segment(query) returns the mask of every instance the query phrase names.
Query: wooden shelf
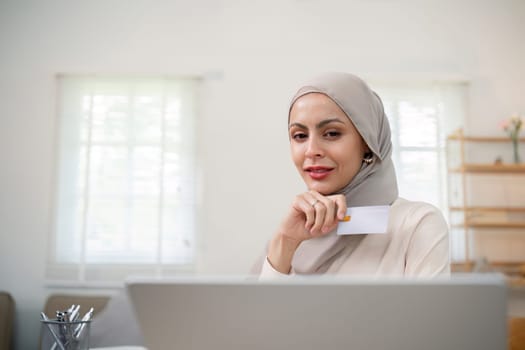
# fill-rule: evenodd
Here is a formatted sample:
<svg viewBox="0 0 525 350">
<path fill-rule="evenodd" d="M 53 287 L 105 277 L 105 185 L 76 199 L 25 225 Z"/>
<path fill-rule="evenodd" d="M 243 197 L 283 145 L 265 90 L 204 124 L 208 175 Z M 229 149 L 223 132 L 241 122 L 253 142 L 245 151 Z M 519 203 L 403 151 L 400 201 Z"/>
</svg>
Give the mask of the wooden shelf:
<svg viewBox="0 0 525 350">
<path fill-rule="evenodd" d="M 477 222 L 473 220 L 474 221 L 468 221 L 464 224 L 468 227 L 475 228 L 525 228 L 525 221 L 517 221 L 513 222 L 505 221 L 479 221 Z"/>
<path fill-rule="evenodd" d="M 525 213 L 525 207 L 495 207 L 473 206 L 462 207 L 456 206 L 449 206 L 449 210 L 454 211 L 465 211 L 468 213 L 484 213 L 497 212 L 502 213 L 500 212 L 507 213 Z"/>
<path fill-rule="evenodd" d="M 525 173 L 525 164 L 513 164 L 509 163 L 495 164 L 482 164 L 466 163 L 459 167 L 449 169 L 449 172 L 462 173 L 519 173 Z"/>
<path fill-rule="evenodd" d="M 510 287 L 515 287 L 513 288 L 520 287 L 525 287 L 525 277 L 507 277 L 507 285 Z"/>
<path fill-rule="evenodd" d="M 525 199 L 516 203 L 512 206 L 508 203 L 501 206 L 481 206 L 471 201 L 476 200 L 476 196 L 470 196 L 469 191 L 476 191 L 480 189 L 469 187 L 474 181 L 473 177 L 482 174 L 490 175 L 496 177 L 515 175 L 525 176 L 525 163 L 518 164 L 510 163 L 473 163 L 469 157 L 471 154 L 467 151 L 486 143 L 485 147 L 494 147 L 494 143 L 511 144 L 512 140 L 504 134 L 500 137 L 465 136 L 461 129 L 447 137 L 447 155 L 451 156 L 453 151 L 460 151 L 447 161 L 447 168 L 449 176 L 459 176 L 459 182 L 455 182 L 454 192 L 456 201 L 450 200 L 449 213 L 454 212 L 454 222 L 451 226 L 462 230 L 465 240 L 465 257 L 466 261 L 462 264 L 453 264 L 453 270 L 468 272 L 478 268 L 474 263 L 477 257 L 472 254 L 473 241 L 479 238 L 476 234 L 472 234 L 475 230 L 490 229 L 496 234 L 500 232 L 506 232 L 510 229 L 525 231 Z M 479 268 L 486 270 L 502 272 L 509 277 L 512 285 L 525 285 L 525 262 L 513 262 L 507 263 L 487 262 Z M 514 256 L 519 259 L 523 259 L 523 253 Z M 525 138 L 521 137 L 518 142 L 525 143 Z M 448 186 L 447 191 L 451 193 L 452 187 Z M 491 162 L 486 157 L 485 161 Z"/>
<path fill-rule="evenodd" d="M 500 272 L 516 278 L 525 278 L 525 261 L 491 261 L 486 263 L 485 265 L 480 268 L 485 272 Z M 475 261 L 465 261 L 461 262 L 451 262 L 451 271 L 456 273 L 461 272 L 472 272 L 475 267 Z"/>
<path fill-rule="evenodd" d="M 495 222 L 467 222 L 467 224 L 460 223 L 458 224 L 451 224 L 450 227 L 453 228 L 463 228 L 465 227 L 475 229 L 475 228 L 480 229 L 495 229 L 499 228 L 504 229 L 516 229 L 525 228 L 525 222 L 514 222 L 510 223 L 506 222 L 499 222 L 493 221 Z"/>
<path fill-rule="evenodd" d="M 511 142 L 510 137 L 480 136 L 464 136 L 461 132 L 457 132 L 448 136 L 446 140 L 452 141 L 475 142 L 486 143 L 484 142 L 493 143 L 500 143 Z M 521 142 L 525 142 L 525 138 L 522 137 L 518 139 Z"/>
<path fill-rule="evenodd" d="M 451 226 L 458 228 L 462 227 L 475 228 L 525 228 L 525 220 L 523 219 L 525 215 L 518 215 L 521 214 L 525 214 L 525 207 L 486 207 L 478 206 L 462 207 L 457 206 L 453 207 L 449 207 L 449 211 L 463 212 L 465 213 L 464 222 L 457 223 Z M 512 219 L 507 219 L 511 213 L 516 218 Z"/>
</svg>

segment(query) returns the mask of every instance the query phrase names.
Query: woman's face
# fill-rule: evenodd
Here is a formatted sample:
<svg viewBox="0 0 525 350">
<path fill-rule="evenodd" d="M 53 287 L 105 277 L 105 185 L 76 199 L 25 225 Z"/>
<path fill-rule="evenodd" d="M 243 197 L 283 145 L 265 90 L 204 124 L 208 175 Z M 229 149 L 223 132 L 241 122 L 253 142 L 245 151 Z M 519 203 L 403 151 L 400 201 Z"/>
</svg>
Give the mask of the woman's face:
<svg viewBox="0 0 525 350">
<path fill-rule="evenodd" d="M 298 171 L 301 175 L 309 190 L 314 190 L 324 195 L 332 194 L 343 188 L 350 182 L 360 169 L 364 154 L 367 148 L 362 138 L 350 120 L 334 101 L 322 93 L 310 93 L 298 98 L 293 105 L 290 113 L 289 132 L 292 158 Z"/>
</svg>

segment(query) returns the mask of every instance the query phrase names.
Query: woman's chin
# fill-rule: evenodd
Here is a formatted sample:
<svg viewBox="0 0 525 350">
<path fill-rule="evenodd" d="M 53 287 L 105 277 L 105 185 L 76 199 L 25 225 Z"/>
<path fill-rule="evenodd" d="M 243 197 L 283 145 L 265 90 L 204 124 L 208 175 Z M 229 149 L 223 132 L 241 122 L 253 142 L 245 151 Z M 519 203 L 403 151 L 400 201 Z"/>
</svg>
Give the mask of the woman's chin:
<svg viewBox="0 0 525 350">
<path fill-rule="evenodd" d="M 321 194 L 322 195 L 327 196 L 332 194 L 336 192 L 336 189 L 328 184 L 313 183 L 309 183 L 307 184 L 309 189 L 317 192 Z"/>
</svg>

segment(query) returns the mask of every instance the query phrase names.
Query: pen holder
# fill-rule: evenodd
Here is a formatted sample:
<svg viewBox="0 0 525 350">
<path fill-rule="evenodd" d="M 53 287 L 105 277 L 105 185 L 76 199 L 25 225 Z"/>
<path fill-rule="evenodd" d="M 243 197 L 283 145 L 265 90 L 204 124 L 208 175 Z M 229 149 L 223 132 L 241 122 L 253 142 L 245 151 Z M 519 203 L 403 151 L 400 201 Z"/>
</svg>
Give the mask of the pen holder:
<svg viewBox="0 0 525 350">
<path fill-rule="evenodd" d="M 67 322 L 55 320 L 41 320 L 42 332 L 41 350 L 85 350 L 89 349 L 89 339 L 91 320 L 83 321 L 80 320 Z"/>
</svg>

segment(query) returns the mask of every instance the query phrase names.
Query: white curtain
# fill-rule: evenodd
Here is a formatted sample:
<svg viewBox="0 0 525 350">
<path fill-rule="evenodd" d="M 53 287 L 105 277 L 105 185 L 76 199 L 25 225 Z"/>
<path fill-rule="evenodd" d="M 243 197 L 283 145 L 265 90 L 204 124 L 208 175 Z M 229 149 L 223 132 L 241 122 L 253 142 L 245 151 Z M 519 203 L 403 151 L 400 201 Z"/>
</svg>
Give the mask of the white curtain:
<svg viewBox="0 0 525 350">
<path fill-rule="evenodd" d="M 376 83 L 371 87 L 382 97 L 392 130 L 393 160 L 395 165 L 400 193 L 400 196 L 408 199 L 429 202 L 442 210 L 445 218 L 449 219 L 448 204 L 445 138 L 450 134 L 462 126 L 466 118 L 467 92 L 468 85 L 462 82 L 430 81 L 428 82 L 416 82 Z M 451 243 L 451 260 L 462 260 L 464 256 L 464 235 L 451 227 L 450 235 Z"/>
<path fill-rule="evenodd" d="M 46 276 L 50 280 L 83 282 L 98 281 L 120 281 L 130 274 L 159 275 L 191 268 L 195 252 L 195 131 L 199 80 L 187 78 L 152 78 L 77 76 L 57 77 L 58 118 L 57 123 L 57 161 L 54 221 Z"/>
</svg>

